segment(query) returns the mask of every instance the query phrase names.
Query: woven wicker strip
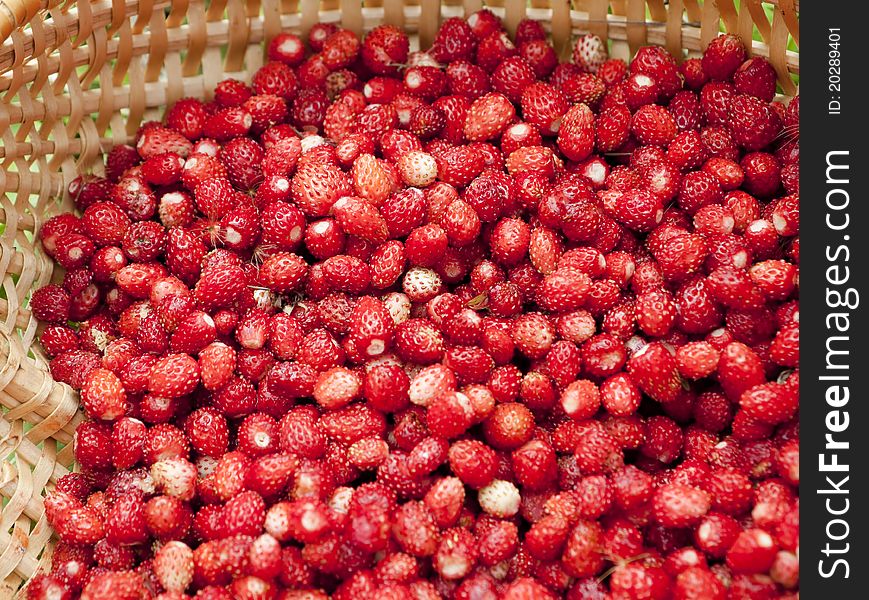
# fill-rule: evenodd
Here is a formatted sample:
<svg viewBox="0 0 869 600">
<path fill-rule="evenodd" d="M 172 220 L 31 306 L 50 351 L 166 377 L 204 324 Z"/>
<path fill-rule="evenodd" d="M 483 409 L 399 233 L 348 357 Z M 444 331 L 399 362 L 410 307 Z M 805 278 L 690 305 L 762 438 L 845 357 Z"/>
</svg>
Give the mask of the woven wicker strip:
<svg viewBox="0 0 869 600">
<path fill-rule="evenodd" d="M 52 536 L 43 516 L 42 496 L 72 466 L 72 436 L 81 418 L 76 394 L 68 386 L 51 381 L 45 358 L 35 342 L 40 327 L 27 308 L 31 291 L 62 276 L 33 240 L 44 219 L 73 207 L 65 188 L 80 170 L 101 171 L 102 154 L 116 144 L 129 142 L 142 120 L 160 117 L 165 106 L 184 96 L 207 98 L 217 82 L 229 76 L 247 80 L 263 61 L 262 45 L 283 29 L 304 34 L 318 21 L 332 21 L 361 33 L 385 21 L 405 28 L 420 48 L 429 46 L 443 17 L 466 15 L 486 5 L 504 18 L 511 31 L 525 15 L 543 21 L 561 55 L 569 54 L 572 36 L 590 31 L 611 41 L 612 55 L 625 58 L 643 44 L 662 44 L 679 58 L 695 55 L 723 29 L 749 40 L 756 29 L 761 41 L 754 41 L 750 52 L 770 58 L 786 95 L 797 92 L 791 75 L 799 75 L 799 53 L 787 48 L 791 41 L 798 43 L 798 0 L 715 0 L 490 0 L 413 1 L 389 0 L 163 0 L 0 0 L 0 267 L 3 273 L 0 294 L 0 469 L 0 599 L 13 597 L 27 579 L 48 562 Z"/>
</svg>

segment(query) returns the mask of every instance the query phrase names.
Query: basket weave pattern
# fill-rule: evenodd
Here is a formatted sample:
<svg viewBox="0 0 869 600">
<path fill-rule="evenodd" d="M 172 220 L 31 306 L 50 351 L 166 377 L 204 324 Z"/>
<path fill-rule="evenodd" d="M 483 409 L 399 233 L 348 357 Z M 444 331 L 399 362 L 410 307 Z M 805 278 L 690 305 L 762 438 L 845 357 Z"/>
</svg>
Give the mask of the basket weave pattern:
<svg viewBox="0 0 869 600">
<path fill-rule="evenodd" d="M 44 354 L 35 342 L 40 327 L 27 308 L 30 292 L 61 277 L 60 271 L 33 241 L 41 223 L 55 214 L 74 208 L 65 187 L 81 171 L 101 172 L 103 154 L 116 144 L 130 142 L 143 119 L 160 118 L 163 108 L 186 95 L 207 99 L 218 82 L 228 76 L 245 80 L 263 63 L 262 45 L 282 30 L 305 34 L 317 21 L 336 22 L 361 34 L 384 21 L 404 28 L 418 47 L 428 48 L 442 18 L 471 13 L 485 6 L 481 0 L 362 0 L 46 0 L 0 0 L 0 268 L 3 272 L 0 299 L 0 599 L 13 597 L 27 579 L 49 563 L 52 533 L 43 514 L 42 497 L 58 478 L 73 468 L 72 438 L 82 417 L 74 390 L 51 380 Z M 562 57 L 569 55 L 572 36 L 590 31 L 612 42 L 611 54 L 624 59 L 643 44 L 661 44 L 678 58 L 700 51 L 722 28 L 749 40 L 756 34 L 751 53 L 768 57 L 778 73 L 782 91 L 791 96 L 796 91 L 791 75 L 799 73 L 799 54 L 788 50 L 789 35 L 798 46 L 798 0 L 742 0 L 738 9 L 734 0 L 531 0 L 492 0 L 484 4 L 503 17 L 510 32 L 526 16 L 543 21 Z M 763 7 L 774 9 L 770 20 Z"/>
</svg>

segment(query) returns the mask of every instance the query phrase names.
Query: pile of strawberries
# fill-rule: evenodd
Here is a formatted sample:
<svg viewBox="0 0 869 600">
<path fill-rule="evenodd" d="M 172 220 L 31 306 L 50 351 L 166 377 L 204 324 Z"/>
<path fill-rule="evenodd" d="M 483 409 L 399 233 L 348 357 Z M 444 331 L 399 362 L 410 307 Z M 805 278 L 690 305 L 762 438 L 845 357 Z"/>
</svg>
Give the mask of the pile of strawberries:
<svg viewBox="0 0 869 600">
<path fill-rule="evenodd" d="M 135 146 L 117 146 L 108 155 L 103 176 L 81 174 L 68 188 L 79 212 L 51 217 L 39 231 L 43 249 L 66 271 L 62 281 L 34 292 L 29 308 L 46 326 L 40 340 L 55 379 L 78 389 L 87 419 L 77 430 L 74 449 L 81 472 L 65 475 L 45 499 L 46 518 L 59 536 L 51 569 L 29 583 L 28 599 L 65 599 L 465 600 L 726 600 L 798 598 L 798 202 L 798 101 L 776 102 L 776 72 L 730 34 L 714 39 L 703 56 L 678 62 L 661 47 L 642 47 L 630 64 L 607 57 L 606 44 L 590 34 L 577 40 L 571 63 L 560 64 L 539 22 L 523 20 L 511 40 L 498 17 L 485 11 L 444 21 L 431 51 L 410 53 L 408 37 L 394 26 L 379 26 L 363 38 L 330 24 L 317 24 L 306 41 L 285 32 L 270 42 L 267 61 L 248 84 L 230 78 L 218 84 L 211 102 L 185 98 L 138 131 Z"/>
</svg>

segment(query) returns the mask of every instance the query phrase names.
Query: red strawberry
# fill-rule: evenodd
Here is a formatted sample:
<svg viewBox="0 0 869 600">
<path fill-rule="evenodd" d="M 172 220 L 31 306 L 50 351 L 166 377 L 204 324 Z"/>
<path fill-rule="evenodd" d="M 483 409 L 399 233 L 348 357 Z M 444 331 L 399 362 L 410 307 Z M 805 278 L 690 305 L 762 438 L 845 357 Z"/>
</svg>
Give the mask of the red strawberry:
<svg viewBox="0 0 869 600">
<path fill-rule="evenodd" d="M 147 159 L 151 157 L 166 153 L 173 153 L 185 158 L 192 150 L 192 143 L 183 135 L 177 131 L 159 126 L 155 126 L 144 129 L 136 144 L 136 148 L 142 158 Z"/>
<path fill-rule="evenodd" d="M 628 66 L 622 59 L 611 58 L 604 61 L 597 70 L 596 75 L 602 79 L 608 88 L 615 86 L 626 78 L 628 74 Z"/>
<path fill-rule="evenodd" d="M 523 90 L 528 86 L 534 83 L 536 78 L 534 71 L 529 63 L 519 56 L 513 56 L 505 59 L 494 70 L 491 77 L 491 84 L 494 91 L 503 94 L 513 102 L 518 104 L 521 99 Z"/>
<path fill-rule="evenodd" d="M 77 207 L 82 210 L 92 203 L 97 195 L 104 196 L 103 189 L 109 187 L 109 183 L 115 183 L 129 170 L 140 164 L 141 158 L 136 149 L 126 144 L 119 144 L 112 148 L 106 158 L 106 179 L 95 176 L 87 177 L 79 176 L 70 183 L 68 190 L 76 203 Z"/>
<path fill-rule="evenodd" d="M 129 217 L 114 203 L 106 202 L 95 202 L 85 210 L 80 223 L 83 231 L 97 246 L 120 246 L 131 224 Z"/>
<path fill-rule="evenodd" d="M 259 276 L 260 281 L 264 286 L 278 294 L 285 294 L 293 291 L 301 287 L 308 273 L 308 265 L 302 258 L 295 254 L 284 252 L 278 252 L 268 257 L 260 267 Z"/>
<path fill-rule="evenodd" d="M 740 94 L 733 97 L 730 104 L 730 118 L 729 127 L 735 141 L 747 150 L 758 150 L 767 146 L 774 140 L 781 130 L 781 120 L 778 114 L 765 102 L 749 95 Z"/>
<path fill-rule="evenodd" d="M 731 78 L 746 58 L 746 51 L 739 37 L 731 34 L 723 34 L 713 39 L 707 47 L 702 58 L 702 69 L 705 74 L 715 80 L 725 81 Z"/>
<path fill-rule="evenodd" d="M 400 64 L 406 63 L 409 49 L 409 43 L 407 35 L 396 27 L 389 25 L 382 25 L 375 28 L 367 34 L 363 42 L 361 53 L 363 63 L 373 73 L 380 75 L 390 75 L 398 73 Z"/>
<path fill-rule="evenodd" d="M 304 45 L 301 39 L 297 36 L 290 33 L 282 32 L 275 36 L 269 44 L 267 50 L 269 60 L 280 61 L 292 66 L 298 66 L 304 58 Z"/>
<path fill-rule="evenodd" d="M 604 196 L 603 203 L 605 211 L 614 219 L 628 227 L 637 231 L 649 231 L 659 223 L 663 217 L 663 207 L 660 199 L 654 196 L 648 190 L 632 189 L 622 192 L 613 192 Z"/>
<path fill-rule="evenodd" d="M 262 164 L 264 152 L 261 146 L 248 138 L 236 138 L 224 145 L 220 152 L 220 160 L 226 169 L 229 181 L 237 188 L 245 190 L 252 189 L 262 178 Z"/>
<path fill-rule="evenodd" d="M 575 104 L 564 116 L 558 134 L 558 147 L 568 159 L 575 161 L 582 161 L 590 155 L 594 148 L 594 141 L 595 129 L 594 116 L 589 108 L 584 104 Z"/>
<path fill-rule="evenodd" d="M 69 319 L 70 303 L 70 296 L 62 287 L 54 284 L 50 284 L 37 290 L 31 295 L 30 304 L 30 309 L 34 316 L 38 319 L 52 323 L 63 324 Z"/>
<path fill-rule="evenodd" d="M 207 116 L 207 112 L 203 104 L 200 100 L 193 98 L 183 98 L 175 103 L 167 112 L 165 120 L 167 126 L 177 131 L 192 141 L 201 137 Z"/>
<path fill-rule="evenodd" d="M 559 90 L 545 83 L 538 82 L 524 88 L 521 98 L 522 115 L 524 120 L 537 126 L 543 136 L 553 136 L 558 134 L 562 122 L 562 118 L 569 108 L 567 100 Z"/>
<path fill-rule="evenodd" d="M 471 141 L 483 141 L 497 137 L 515 116 L 515 109 L 506 96 L 498 93 L 490 93 L 474 101 L 468 111 L 464 125 L 464 136 Z"/>
<path fill-rule="evenodd" d="M 387 239 L 388 234 L 386 222 L 377 209 L 364 199 L 353 196 L 344 196 L 333 205 L 332 210 L 339 224 L 346 233 L 357 236 L 374 244 L 380 244 Z"/>
<path fill-rule="evenodd" d="M 595 139 L 597 149 L 601 152 L 612 152 L 618 150 L 629 139 L 632 120 L 630 110 L 625 106 L 615 106 L 601 112 L 595 123 Z"/>
<path fill-rule="evenodd" d="M 733 81 L 737 92 L 754 96 L 766 102 L 771 102 L 775 95 L 777 76 L 771 64 L 764 57 L 752 57 L 743 63 L 733 75 Z"/>
<path fill-rule="evenodd" d="M 421 105 L 413 109 L 409 116 L 408 127 L 409 131 L 421 139 L 429 139 L 437 135 L 446 126 L 446 119 L 442 111 L 430 105 Z"/>
<path fill-rule="evenodd" d="M 490 73 L 497 67 L 500 62 L 507 58 L 516 54 L 516 47 L 507 35 L 507 34 L 501 31 L 497 31 L 491 33 L 481 40 L 477 47 L 476 63 Z"/>
<path fill-rule="evenodd" d="M 447 86 L 447 77 L 439 68 L 428 66 L 416 66 L 408 69 L 404 72 L 404 85 L 406 90 L 414 95 L 430 101 L 442 96 Z"/>
<path fill-rule="evenodd" d="M 556 270 L 545 277 L 537 291 L 536 302 L 545 310 L 555 313 L 569 312 L 581 308 L 586 301 L 592 280 L 586 274 L 570 268 Z"/>
<path fill-rule="evenodd" d="M 275 61 L 270 61 L 258 69 L 254 74 L 252 78 L 252 86 L 256 95 L 277 95 L 287 100 L 291 100 L 295 97 L 298 85 L 296 76 L 291 67 L 281 62 Z"/>
<path fill-rule="evenodd" d="M 706 242 L 702 236 L 695 234 L 677 234 L 664 242 L 661 246 L 652 250 L 653 255 L 660 265 L 665 279 L 674 281 L 683 280 L 699 270 L 708 252 Z"/>
<path fill-rule="evenodd" d="M 204 271 L 201 277 L 196 283 L 194 294 L 196 301 L 207 310 L 230 305 L 245 290 L 246 286 L 244 271 L 238 266 L 227 265 L 214 267 Z"/>
<path fill-rule="evenodd" d="M 546 39 L 545 31 L 539 21 L 527 17 L 520 20 L 516 27 L 515 38 L 516 43 L 518 44 L 535 39 Z"/>
<path fill-rule="evenodd" d="M 120 380 L 113 372 L 100 368 L 91 370 L 86 376 L 81 392 L 82 403 L 88 415 L 93 419 L 113 420 L 121 416 L 126 412 L 128 405 L 125 390 Z"/>
<path fill-rule="evenodd" d="M 659 91 L 660 96 L 665 99 L 671 98 L 682 88 L 682 81 L 679 76 L 678 67 L 674 58 L 663 48 L 659 46 L 646 46 L 639 49 L 630 65 L 630 73 L 642 73 L 654 79 Z"/>
<path fill-rule="evenodd" d="M 368 154 L 362 154 L 354 161 L 351 173 L 353 184 L 357 194 L 375 206 L 379 206 L 395 189 L 398 177 L 391 164 Z"/>
<path fill-rule="evenodd" d="M 688 91 L 681 91 L 676 94 L 669 104 L 668 109 L 675 121 L 678 130 L 681 131 L 693 130 L 698 128 L 702 121 L 703 112 L 699 98 L 695 93 Z"/>
<path fill-rule="evenodd" d="M 359 53 L 361 48 L 361 43 L 356 34 L 349 30 L 344 29 L 340 29 L 326 38 L 321 51 L 321 56 L 324 63 L 331 72 L 348 66 L 355 60 Z"/>
<path fill-rule="evenodd" d="M 675 121 L 665 108 L 655 105 L 642 106 L 633 116 L 631 124 L 631 131 L 640 143 L 644 144 L 665 146 L 671 142 L 676 135 L 677 131 Z"/>
<path fill-rule="evenodd" d="M 253 118 L 250 112 L 239 106 L 234 106 L 222 109 L 208 117 L 203 128 L 203 134 L 220 142 L 244 135 L 249 131 L 253 124 Z"/>
<path fill-rule="evenodd" d="M 682 391 L 681 381 L 674 356 L 666 347 L 659 343 L 655 342 L 645 346 L 630 358 L 627 365 L 632 381 L 644 392 L 659 402 L 664 403 L 674 401 Z"/>
<path fill-rule="evenodd" d="M 582 103 L 589 105 L 591 107 L 597 107 L 600 101 L 605 94 L 606 88 L 604 81 L 593 75 L 587 73 L 583 73 L 570 78 L 562 84 L 560 88 L 563 93 L 571 104 Z"/>
<path fill-rule="evenodd" d="M 572 58 L 573 62 L 585 71 L 595 73 L 607 61 L 608 55 L 606 45 L 598 36 L 588 33 L 576 39 L 572 51 Z"/>
<path fill-rule="evenodd" d="M 307 163 L 298 169 L 292 180 L 291 188 L 293 198 L 305 215 L 314 217 L 325 216 L 338 198 L 352 193 L 352 189 L 346 175 L 334 165 L 321 163 Z"/>
<path fill-rule="evenodd" d="M 167 398 L 173 398 L 183 396 L 192 392 L 200 381 L 198 365 L 189 355 L 181 354 L 171 354 L 158 360 L 151 368 L 149 384 L 149 392 Z"/>
<path fill-rule="evenodd" d="M 544 40 L 532 40 L 519 45 L 518 50 L 519 55 L 525 59 L 532 67 L 536 76 L 543 79 L 549 76 L 558 64 L 558 56 L 552 46 Z"/>
<path fill-rule="evenodd" d="M 215 89 L 215 101 L 222 107 L 238 107 L 254 94 L 251 88 L 241 81 L 234 79 L 226 79 L 219 82 Z"/>
<path fill-rule="evenodd" d="M 431 53 L 435 60 L 443 64 L 461 60 L 471 60 L 477 43 L 476 37 L 468 24 L 462 18 L 452 17 L 444 21 L 440 27 L 431 49 Z"/>
<path fill-rule="evenodd" d="M 399 116 L 395 107 L 390 104 L 370 104 L 362 110 L 357 119 L 355 128 L 355 132 L 371 136 L 378 140 L 386 132 L 397 127 L 399 123 Z"/>
<path fill-rule="evenodd" d="M 744 391 L 756 385 L 764 383 L 764 377 L 762 364 L 757 354 L 745 345 L 738 342 L 732 342 L 723 349 L 718 365 L 718 378 L 728 398 L 737 401 Z"/>
<path fill-rule="evenodd" d="M 459 146 L 448 150 L 441 154 L 435 156 L 438 167 L 438 178 L 442 181 L 456 187 L 462 187 L 466 185 L 482 171 L 484 166 L 483 158 L 479 151 L 467 146 Z"/>
</svg>

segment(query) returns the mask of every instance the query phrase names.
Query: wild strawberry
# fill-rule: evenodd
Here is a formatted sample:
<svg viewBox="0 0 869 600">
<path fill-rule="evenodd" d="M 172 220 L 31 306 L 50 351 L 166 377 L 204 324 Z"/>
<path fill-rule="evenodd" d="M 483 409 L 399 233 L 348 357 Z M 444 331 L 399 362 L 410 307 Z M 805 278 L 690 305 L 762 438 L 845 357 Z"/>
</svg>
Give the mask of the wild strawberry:
<svg viewBox="0 0 869 600">
<path fill-rule="evenodd" d="M 306 216 L 317 217 L 325 216 L 338 198 L 352 193 L 350 183 L 345 174 L 332 164 L 306 164 L 298 169 L 292 180 L 291 189 L 293 198 Z"/>
<path fill-rule="evenodd" d="M 395 174 L 385 162 L 375 158 L 371 155 L 363 154 L 354 161 L 351 173 L 353 184 L 358 195 L 367 200 L 375 206 L 379 206 L 394 189 L 397 182 Z"/>
<path fill-rule="evenodd" d="M 567 100 L 559 90 L 547 84 L 538 82 L 524 88 L 521 98 L 521 104 L 523 119 L 527 122 L 537 126 L 543 136 L 553 136 L 558 134 L 561 126 L 562 118 L 569 108 Z"/>
<path fill-rule="evenodd" d="M 493 90 L 504 95 L 513 102 L 519 104 L 524 88 L 533 83 L 536 79 L 535 72 L 527 61 L 517 55 L 505 59 L 496 67 L 491 76 L 491 82 Z"/>
<path fill-rule="evenodd" d="M 572 61 L 586 72 L 597 72 L 601 65 L 607 60 L 608 56 L 605 43 L 597 36 L 589 33 L 577 38 L 573 45 L 572 52 Z"/>
<path fill-rule="evenodd" d="M 484 141 L 498 136 L 506 126 L 515 116 L 515 109 L 507 97 L 498 93 L 490 93 L 476 100 L 468 110 L 464 126 L 464 136 L 471 141 Z"/>
<path fill-rule="evenodd" d="M 681 382 L 677 370 L 675 358 L 665 347 L 657 343 L 647 345 L 631 357 L 628 366 L 632 381 L 636 384 L 646 393 L 659 402 L 669 402 L 675 400 L 681 390 Z"/>
<path fill-rule="evenodd" d="M 639 109 L 632 118 L 631 131 L 641 144 L 666 145 L 676 136 L 676 125 L 671 115 L 664 109 L 656 105 L 647 105 Z"/>
<path fill-rule="evenodd" d="M 173 354 L 160 359 L 151 367 L 149 386 L 149 391 L 162 397 L 171 398 L 183 396 L 192 392 L 200 381 L 198 365 L 189 355 L 181 354 Z"/>
<path fill-rule="evenodd" d="M 291 66 L 298 66 L 304 58 L 304 45 L 301 39 L 294 34 L 282 32 L 277 35 L 272 39 L 267 48 L 267 52 L 269 60 L 282 62 Z"/>
<path fill-rule="evenodd" d="M 431 101 L 443 95 L 447 85 L 447 76 L 439 69 L 435 67 L 425 66 L 415 66 L 406 70 L 404 74 L 404 85 L 406 90 L 415 96 L 421 97 L 425 100 Z"/>
<path fill-rule="evenodd" d="M 193 449 L 200 453 L 217 459 L 226 452 L 229 442 L 229 430 L 225 417 L 213 408 L 207 407 L 195 411 L 188 416 L 185 422 L 184 428 Z"/>
<path fill-rule="evenodd" d="M 378 139 L 387 132 L 397 127 L 399 120 L 399 116 L 395 107 L 390 104 L 369 104 L 359 115 L 357 119 L 355 132 L 371 136 Z"/>
<path fill-rule="evenodd" d="M 752 57 L 741 64 L 733 75 L 734 86 L 739 93 L 749 94 L 767 102 L 771 102 L 775 95 L 776 85 L 776 74 L 771 64 L 765 59 L 761 57 Z"/>
<path fill-rule="evenodd" d="M 185 158 L 192 151 L 192 143 L 183 135 L 177 131 L 159 126 L 147 127 L 142 133 L 136 144 L 136 148 L 142 158 L 147 159 L 160 154 L 169 153 L 173 153 Z"/>
<path fill-rule="evenodd" d="M 686 485 L 674 484 L 669 484 L 659 488 L 656 492 L 653 499 L 653 509 L 655 518 L 663 525 L 669 527 L 682 527 L 698 523 L 708 511 L 711 503 L 711 498 L 708 493 L 697 488 Z"/>
<path fill-rule="evenodd" d="M 164 545 L 156 552 L 152 563 L 155 574 L 163 588 L 170 592 L 183 592 L 190 584 L 193 578 L 194 557 L 193 551 L 185 543 L 178 541 L 171 541 Z"/>
<path fill-rule="evenodd" d="M 781 175 L 781 165 L 773 155 L 763 152 L 753 152 L 745 155 L 740 163 L 744 178 L 743 186 L 746 191 L 759 198 L 766 198 L 775 194 L 780 189 Z"/>
<path fill-rule="evenodd" d="M 730 119 L 729 128 L 735 141 L 747 150 L 759 150 L 769 145 L 779 133 L 781 126 L 781 118 L 767 104 L 757 98 L 744 94 L 739 94 L 734 96 L 730 103 Z"/>
<path fill-rule="evenodd" d="M 702 68 L 704 73 L 713 79 L 724 81 L 729 79 L 746 59 L 746 52 L 741 40 L 736 35 L 726 34 L 714 38 L 707 47 L 702 58 Z"/>
<path fill-rule="evenodd" d="M 544 39 L 536 39 L 527 41 L 518 45 L 518 54 L 528 62 L 532 67 L 536 77 L 543 79 L 547 78 L 551 74 L 558 64 L 558 57 L 554 49 Z"/>
<path fill-rule="evenodd" d="M 583 160 L 591 154 L 594 146 L 594 117 L 589 108 L 583 104 L 577 104 L 568 110 L 564 116 L 558 132 L 558 147 L 569 160 L 579 161 Z"/>
<path fill-rule="evenodd" d="M 141 595 L 142 583 L 141 575 L 132 571 L 103 571 L 93 575 L 84 587 L 81 593 L 81 597 L 86 600 L 95 600 L 99 598 L 111 597 L 120 600 L 133 600 Z"/>
<path fill-rule="evenodd" d="M 389 75 L 398 73 L 398 65 L 406 63 L 409 49 L 409 43 L 407 35 L 399 29 L 390 25 L 382 25 L 375 28 L 365 36 L 362 46 L 361 53 L 362 61 L 371 72 L 381 75 Z"/>
<path fill-rule="evenodd" d="M 80 223 L 83 231 L 97 246 L 120 246 L 131 224 L 129 217 L 115 204 L 107 202 L 96 202 L 85 210 Z M 43 236 L 44 244 L 47 238 Z"/>
<path fill-rule="evenodd" d="M 557 269 L 544 278 L 537 292 L 536 301 L 543 309 L 553 313 L 569 312 L 582 307 L 587 298 L 591 283 L 591 279 L 585 274 L 572 269 Z"/>
<path fill-rule="evenodd" d="M 123 415 L 128 408 L 125 390 L 119 378 L 112 372 L 100 367 L 89 372 L 85 378 L 81 391 L 82 397 L 82 403 L 87 413 L 91 418 L 107 420 L 113 420 Z"/>
<path fill-rule="evenodd" d="M 440 63 L 449 63 L 458 60 L 471 60 L 476 44 L 476 40 L 472 29 L 462 18 L 451 18 L 444 21 L 441 25 L 433 44 L 431 51 L 432 56 Z"/>
<path fill-rule="evenodd" d="M 519 505 L 521 498 L 519 491 L 511 482 L 496 479 L 478 491 L 478 500 L 483 511 L 493 516 L 500 518 L 508 518 L 516 514 L 519 510 Z"/>
<path fill-rule="evenodd" d="M 69 319 L 70 303 L 70 299 L 69 295 L 60 285 L 50 284 L 37 290 L 31 295 L 30 304 L 31 311 L 36 318 L 50 323 L 63 324 Z"/>
<path fill-rule="evenodd" d="M 408 185 L 419 187 L 425 187 L 434 182 L 438 174 L 438 168 L 436 160 L 430 155 L 424 152 L 418 151 L 411 151 L 402 155 L 399 159 L 397 166 L 403 181 Z"/>
<path fill-rule="evenodd" d="M 726 563 L 734 573 L 746 574 L 761 573 L 767 572 L 775 560 L 778 551 L 778 547 L 773 538 L 766 532 L 760 529 L 745 529 L 736 539 L 728 551 L 726 558 Z"/>
<path fill-rule="evenodd" d="M 503 60 L 518 53 L 516 48 L 504 31 L 493 31 L 480 40 L 476 52 L 476 63 L 490 73 Z"/>
<path fill-rule="evenodd" d="M 614 191 L 604 199 L 604 210 L 615 220 L 632 229 L 642 232 L 649 231 L 655 227 L 663 218 L 663 207 L 660 199 L 647 190 L 639 189 L 633 189 L 618 192 Z"/>
<path fill-rule="evenodd" d="M 357 236 L 374 244 L 379 244 L 385 241 L 388 235 L 387 224 L 377 209 L 368 202 L 359 197 L 345 196 L 340 199 L 333 205 L 332 210 L 339 224 L 346 233 Z"/>
</svg>

